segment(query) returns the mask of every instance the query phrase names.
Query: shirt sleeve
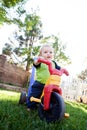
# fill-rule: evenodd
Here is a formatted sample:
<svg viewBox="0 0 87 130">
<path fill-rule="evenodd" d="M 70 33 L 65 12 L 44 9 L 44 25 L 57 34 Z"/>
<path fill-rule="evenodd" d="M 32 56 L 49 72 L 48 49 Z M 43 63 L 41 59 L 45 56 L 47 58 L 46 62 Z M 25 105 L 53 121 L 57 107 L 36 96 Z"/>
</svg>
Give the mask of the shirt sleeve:
<svg viewBox="0 0 87 130">
<path fill-rule="evenodd" d="M 55 65 L 55 68 L 59 70 L 62 68 L 54 61 L 53 61 Z"/>
</svg>

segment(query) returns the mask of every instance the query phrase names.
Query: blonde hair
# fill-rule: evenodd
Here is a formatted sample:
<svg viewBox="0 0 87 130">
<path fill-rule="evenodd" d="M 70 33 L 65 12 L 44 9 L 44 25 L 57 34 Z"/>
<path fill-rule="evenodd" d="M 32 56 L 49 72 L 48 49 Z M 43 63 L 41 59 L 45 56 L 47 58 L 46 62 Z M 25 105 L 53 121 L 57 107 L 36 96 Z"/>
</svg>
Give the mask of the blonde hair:
<svg viewBox="0 0 87 130">
<path fill-rule="evenodd" d="M 45 45 L 41 46 L 39 53 L 39 56 L 41 56 L 42 51 L 44 47 L 51 47 L 52 49 L 53 51 L 53 49 L 52 45 L 47 44 L 43 44 Z"/>
</svg>

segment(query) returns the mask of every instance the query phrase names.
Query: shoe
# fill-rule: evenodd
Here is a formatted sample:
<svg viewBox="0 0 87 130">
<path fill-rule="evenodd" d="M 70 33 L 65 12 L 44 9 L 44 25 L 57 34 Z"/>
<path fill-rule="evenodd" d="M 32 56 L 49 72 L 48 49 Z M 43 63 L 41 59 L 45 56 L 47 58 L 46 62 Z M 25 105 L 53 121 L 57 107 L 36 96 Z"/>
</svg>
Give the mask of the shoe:
<svg viewBox="0 0 87 130">
<path fill-rule="evenodd" d="M 22 91 L 24 92 L 21 92 L 20 99 L 19 100 L 19 104 L 24 104 L 25 103 L 27 99 L 26 92 Z"/>
</svg>

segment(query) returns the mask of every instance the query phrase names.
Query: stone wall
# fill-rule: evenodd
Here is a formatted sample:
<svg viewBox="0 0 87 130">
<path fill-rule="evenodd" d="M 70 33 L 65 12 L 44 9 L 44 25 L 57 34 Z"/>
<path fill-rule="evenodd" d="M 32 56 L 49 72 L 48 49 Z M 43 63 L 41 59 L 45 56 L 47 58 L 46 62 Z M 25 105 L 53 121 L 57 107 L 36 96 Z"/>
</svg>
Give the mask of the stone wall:
<svg viewBox="0 0 87 130">
<path fill-rule="evenodd" d="M 2 55 L 0 55 L 0 82 L 8 83 L 11 84 L 16 85 L 20 87 L 24 87 L 26 84 L 28 80 L 29 73 L 28 73 L 24 70 L 20 68 L 13 64 L 8 63 L 6 59 L 6 56 Z"/>
</svg>

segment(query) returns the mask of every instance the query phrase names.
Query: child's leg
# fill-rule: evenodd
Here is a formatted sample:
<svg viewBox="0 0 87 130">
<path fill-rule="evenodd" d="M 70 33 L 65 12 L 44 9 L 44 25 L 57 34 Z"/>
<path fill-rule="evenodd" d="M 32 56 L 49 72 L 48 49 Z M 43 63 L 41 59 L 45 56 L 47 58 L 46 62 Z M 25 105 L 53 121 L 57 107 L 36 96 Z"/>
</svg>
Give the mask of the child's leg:
<svg viewBox="0 0 87 130">
<path fill-rule="evenodd" d="M 31 96 L 38 98 L 40 98 L 41 95 L 44 87 L 44 84 L 39 83 L 41 82 L 35 81 L 33 85 L 32 86 L 32 90 L 29 97 L 28 96 L 28 100 L 27 107 L 32 109 L 36 107 L 37 103 L 35 102 L 31 102 L 30 99 Z"/>
</svg>

